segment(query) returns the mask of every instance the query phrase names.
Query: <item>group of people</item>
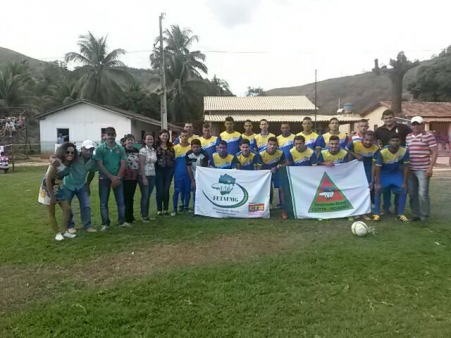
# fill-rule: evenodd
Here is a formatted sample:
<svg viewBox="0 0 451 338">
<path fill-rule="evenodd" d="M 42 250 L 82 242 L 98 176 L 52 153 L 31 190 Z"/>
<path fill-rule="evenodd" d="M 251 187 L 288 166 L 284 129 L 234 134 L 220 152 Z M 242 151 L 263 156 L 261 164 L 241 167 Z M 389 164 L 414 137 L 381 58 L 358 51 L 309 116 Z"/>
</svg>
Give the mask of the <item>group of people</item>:
<svg viewBox="0 0 451 338">
<path fill-rule="evenodd" d="M 244 133 L 235 132 L 233 117 L 227 117 L 224 122 L 225 130 L 218 136 L 212 136 L 210 124 L 203 124 L 202 136 L 194 135 L 192 123 L 186 123 L 184 129 L 172 144 L 168 130 L 161 130 L 156 141 L 151 133 L 145 135 L 140 149 L 135 148 L 135 136 L 125 135 L 123 145 L 116 143 L 116 130 L 112 127 L 106 128 L 104 142 L 94 150 L 94 143 L 88 140 L 82 143 L 81 151 L 77 152 L 74 144 L 66 142 L 60 146 L 41 184 L 40 202 L 48 205 L 48 216 L 57 240 L 74 237 L 76 232 L 70 207 L 73 197 L 77 195 L 84 229 L 89 232 L 97 231 L 92 227 L 89 194 L 89 186 L 95 172 L 99 171 L 99 190 L 102 231 L 107 230 L 111 223 L 108 206 L 109 195 L 113 189 L 118 211 L 118 225 L 128 227 L 135 221 L 133 208 L 135 192 L 138 184 L 141 192 L 140 210 L 142 222 L 146 223 L 153 219 L 149 214 L 150 197 L 155 187 L 157 216 L 171 215 L 175 216 L 180 212 L 189 211 L 191 193 L 195 204 L 196 166 L 226 169 L 249 170 L 270 170 L 272 174 L 272 186 L 278 189 L 283 219 L 287 218 L 278 170 L 284 166 L 309 166 L 324 165 L 330 167 L 356 159 L 363 162 L 374 207 L 373 221 L 379 221 L 382 211 L 389 214 L 391 205 L 391 193 L 395 195 L 394 203 L 398 221 L 409 221 L 404 212 L 408 191 L 414 220 L 427 221 L 430 214 L 429 182 L 437 156 L 437 146 L 434 135 L 424 130 L 423 120 L 419 115 L 411 120 L 412 129 L 396 122 L 394 113 L 387 109 L 383 114 L 384 125 L 373 131 L 368 131 L 368 120 L 361 120 L 358 124 L 358 132 L 351 137 L 339 131 L 339 119 L 331 118 L 329 122 L 329 132 L 319 135 L 313 131 L 313 122 L 308 116 L 302 122 L 303 131 L 293 134 L 288 123 L 281 123 L 281 134 L 277 137 L 269 131 L 269 122 L 264 119 L 259 122 L 260 133 L 254 134 L 252 120 L 244 121 Z M 62 229 L 57 228 L 55 218 L 55 203 L 61 204 L 63 212 Z M 172 210 L 169 210 L 170 187 L 174 180 Z M 271 204 L 273 196 L 271 187 Z"/>
<path fill-rule="evenodd" d="M 25 123 L 25 116 L 22 114 L 20 114 L 19 117 L 9 117 L 0 119 L 0 136 L 7 137 L 13 137 L 13 132 L 23 127 Z"/>
</svg>

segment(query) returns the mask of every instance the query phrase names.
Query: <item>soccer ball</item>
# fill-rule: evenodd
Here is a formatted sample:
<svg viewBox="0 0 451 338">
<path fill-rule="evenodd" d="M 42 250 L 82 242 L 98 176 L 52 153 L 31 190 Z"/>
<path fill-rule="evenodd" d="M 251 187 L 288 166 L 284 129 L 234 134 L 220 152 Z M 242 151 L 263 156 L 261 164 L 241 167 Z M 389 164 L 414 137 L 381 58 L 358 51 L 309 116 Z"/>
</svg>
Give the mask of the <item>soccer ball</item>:
<svg viewBox="0 0 451 338">
<path fill-rule="evenodd" d="M 363 222 L 361 221 L 357 221 L 352 224 L 351 229 L 352 233 L 357 236 L 362 237 L 366 236 L 368 234 L 369 230 L 368 226 Z"/>
</svg>

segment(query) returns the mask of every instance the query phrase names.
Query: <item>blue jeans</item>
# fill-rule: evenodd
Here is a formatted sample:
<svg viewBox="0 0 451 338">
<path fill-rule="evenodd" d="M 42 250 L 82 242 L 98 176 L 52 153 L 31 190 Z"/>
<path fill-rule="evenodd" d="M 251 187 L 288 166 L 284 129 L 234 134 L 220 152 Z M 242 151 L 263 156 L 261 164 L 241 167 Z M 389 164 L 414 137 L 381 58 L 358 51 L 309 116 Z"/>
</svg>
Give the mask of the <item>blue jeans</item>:
<svg viewBox="0 0 451 338">
<path fill-rule="evenodd" d="M 91 220 L 91 213 L 90 198 L 85 184 L 82 189 L 75 189 L 74 191 L 67 189 L 69 188 L 64 187 L 65 196 L 70 205 L 75 195 L 77 196 L 80 206 L 80 210 L 81 218 L 83 225 L 83 229 L 87 229 L 92 227 Z M 75 228 L 74 217 L 71 207 L 70 212 L 70 217 L 68 225 L 68 228 Z"/>
<path fill-rule="evenodd" d="M 101 212 L 102 225 L 108 226 L 110 225 L 109 210 L 108 205 L 109 197 L 111 189 L 111 180 L 108 178 L 100 178 L 99 181 L 100 213 Z M 124 224 L 125 212 L 124 196 L 123 189 L 123 185 L 122 180 L 119 186 L 113 189 L 114 194 L 118 210 L 118 221 L 119 225 Z"/>
<path fill-rule="evenodd" d="M 150 197 L 153 191 L 155 184 L 155 176 L 146 176 L 147 182 L 148 182 L 147 186 L 144 185 L 142 179 L 142 175 L 138 176 L 138 183 L 140 188 L 141 194 L 140 207 L 141 205 L 141 215 L 143 219 L 148 218 L 149 216 Z"/>
<path fill-rule="evenodd" d="M 426 174 L 426 170 L 418 170 L 414 171 L 409 171 L 408 182 L 408 189 L 410 200 L 410 207 L 414 217 L 419 217 L 423 220 L 428 220 L 430 213 L 430 205 L 429 186 L 430 178 Z"/>
</svg>

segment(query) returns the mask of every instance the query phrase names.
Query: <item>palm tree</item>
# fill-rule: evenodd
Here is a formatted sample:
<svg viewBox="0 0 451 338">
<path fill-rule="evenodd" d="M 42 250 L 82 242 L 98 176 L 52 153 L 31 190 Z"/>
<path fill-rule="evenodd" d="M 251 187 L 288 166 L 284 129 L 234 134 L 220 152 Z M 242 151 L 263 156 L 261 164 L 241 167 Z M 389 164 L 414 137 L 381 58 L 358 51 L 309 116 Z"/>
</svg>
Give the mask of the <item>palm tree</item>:
<svg viewBox="0 0 451 338">
<path fill-rule="evenodd" d="M 12 62 L 8 63 L 0 71 L 0 107 L 6 108 L 9 107 L 22 107 L 27 105 L 30 100 L 29 92 L 27 91 L 27 87 L 32 81 L 29 72 L 29 68 L 26 60 L 21 62 Z"/>
<path fill-rule="evenodd" d="M 212 84 L 213 95 L 218 96 L 228 96 L 232 95 L 231 91 L 230 90 L 228 82 L 219 78 L 215 75 L 214 75 L 212 79 L 210 80 L 211 86 Z"/>
<path fill-rule="evenodd" d="M 203 81 L 202 74 L 207 74 L 208 68 L 204 63 L 205 59 L 205 55 L 199 51 L 189 51 L 193 43 L 199 40 L 198 35 L 192 35 L 192 30 L 182 30 L 178 25 L 174 25 L 165 31 L 163 35 L 165 64 L 166 86 L 168 90 L 168 111 L 173 122 L 181 122 L 195 117 L 201 111 L 202 99 L 203 94 L 208 93 L 208 84 Z M 150 56 L 151 65 L 153 69 L 159 69 L 161 65 L 161 57 L 159 48 L 155 47 L 154 51 Z M 159 45 L 160 39 L 157 37 L 155 46 Z"/>
<path fill-rule="evenodd" d="M 115 49 L 108 53 L 107 42 L 107 37 L 103 37 L 96 39 L 90 31 L 87 35 L 81 35 L 78 44 L 81 53 L 70 52 L 65 55 L 65 62 L 75 61 L 84 65 L 78 70 L 81 74 L 75 89 L 78 93 L 78 98 L 85 99 L 89 99 L 102 104 L 114 104 L 119 101 L 123 93 L 118 81 L 125 79 L 127 81 L 131 79 L 131 75 L 126 71 L 119 67 L 125 67 L 123 62 L 118 60 L 120 56 L 125 54 L 125 50 L 121 49 Z"/>
</svg>

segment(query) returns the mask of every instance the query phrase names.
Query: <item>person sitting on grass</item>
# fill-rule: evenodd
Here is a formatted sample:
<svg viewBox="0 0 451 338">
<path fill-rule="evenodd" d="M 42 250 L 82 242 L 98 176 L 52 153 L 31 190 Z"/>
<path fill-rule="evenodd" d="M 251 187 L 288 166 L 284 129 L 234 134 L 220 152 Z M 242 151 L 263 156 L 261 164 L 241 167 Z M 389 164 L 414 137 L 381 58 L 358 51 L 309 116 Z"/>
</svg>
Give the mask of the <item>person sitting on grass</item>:
<svg viewBox="0 0 451 338">
<path fill-rule="evenodd" d="M 384 194 L 391 192 L 396 196 L 399 196 L 397 209 L 398 211 L 398 215 L 397 219 L 402 222 L 408 222 L 408 218 L 404 214 L 404 209 L 406 204 L 407 194 L 407 182 L 409 171 L 409 151 L 405 148 L 400 146 L 401 142 L 401 138 L 399 134 L 395 133 L 391 135 L 388 147 L 384 148 L 377 154 L 376 161 L 376 166 L 375 173 L 376 177 L 375 186 L 375 213 L 373 216 L 373 221 L 380 221 L 380 215 L 381 193 Z"/>
<path fill-rule="evenodd" d="M 240 143 L 240 149 L 241 151 L 236 154 L 237 164 L 237 169 L 244 170 L 257 170 L 261 165 L 261 158 L 259 154 L 251 150 L 251 141 L 247 139 L 242 139 Z"/>
<path fill-rule="evenodd" d="M 210 162 L 210 167 L 214 168 L 223 169 L 235 169 L 237 160 L 236 161 L 236 156 L 233 155 L 228 153 L 228 145 L 226 141 L 221 140 L 218 145 L 216 154 L 214 153 Z"/>
<path fill-rule="evenodd" d="M 9 168 L 9 159 L 5 154 L 5 152 L 1 152 L 0 157 L 0 170 L 4 170 L 2 171 L 6 174 L 8 172 Z"/>
<path fill-rule="evenodd" d="M 349 161 L 349 156 L 346 150 L 340 149 L 340 138 L 336 135 L 332 135 L 329 139 L 329 145 L 328 149 L 322 150 L 319 155 L 318 162 L 320 165 L 324 165 L 330 167 L 341 163 L 345 163 Z"/>
<path fill-rule="evenodd" d="M 55 240 L 60 241 L 66 238 L 75 238 L 77 234 L 73 234 L 67 231 L 70 214 L 70 205 L 63 190 L 61 181 L 62 177 L 69 173 L 69 167 L 73 161 L 78 159 L 75 145 L 73 143 L 65 142 L 57 151 L 56 157 L 60 160 L 49 166 L 45 175 L 41 182 L 38 199 L 38 202 L 47 206 L 47 211 L 48 221 L 55 234 Z M 63 212 L 63 221 L 60 230 L 58 227 L 55 215 L 55 206 L 58 202 Z"/>
</svg>

